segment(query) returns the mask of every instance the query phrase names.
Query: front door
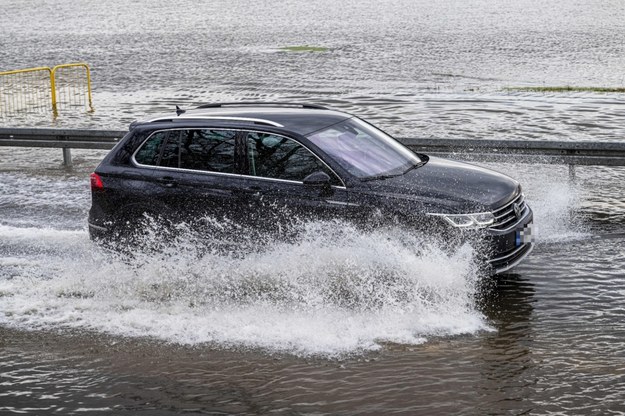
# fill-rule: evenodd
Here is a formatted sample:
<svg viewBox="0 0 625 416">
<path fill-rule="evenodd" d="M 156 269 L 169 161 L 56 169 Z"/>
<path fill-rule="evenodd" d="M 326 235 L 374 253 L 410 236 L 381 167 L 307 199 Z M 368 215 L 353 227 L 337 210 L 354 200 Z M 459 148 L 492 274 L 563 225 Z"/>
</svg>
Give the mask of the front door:
<svg viewBox="0 0 625 416">
<path fill-rule="evenodd" d="M 284 235 L 289 233 L 306 222 L 345 218 L 348 207 L 346 188 L 336 174 L 312 152 L 294 139 L 269 133 L 248 132 L 245 139 L 247 150 L 246 169 L 249 173 L 244 190 L 245 209 L 250 211 L 248 220 L 263 230 Z M 330 186 L 317 186 L 304 184 L 304 179 L 315 172 L 325 172 L 330 178 Z"/>
</svg>

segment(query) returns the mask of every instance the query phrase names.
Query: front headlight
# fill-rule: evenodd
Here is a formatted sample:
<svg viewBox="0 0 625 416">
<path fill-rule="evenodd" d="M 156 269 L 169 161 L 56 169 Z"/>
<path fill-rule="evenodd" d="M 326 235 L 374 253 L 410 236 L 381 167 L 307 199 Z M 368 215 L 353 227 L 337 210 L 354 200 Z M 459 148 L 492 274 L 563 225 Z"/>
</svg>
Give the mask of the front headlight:
<svg viewBox="0 0 625 416">
<path fill-rule="evenodd" d="M 493 224 L 495 220 L 495 216 L 490 212 L 485 212 L 483 213 L 459 214 L 447 214 L 429 213 L 426 215 L 442 217 L 443 219 L 454 227 L 467 229 L 470 228 L 485 228 Z"/>
</svg>

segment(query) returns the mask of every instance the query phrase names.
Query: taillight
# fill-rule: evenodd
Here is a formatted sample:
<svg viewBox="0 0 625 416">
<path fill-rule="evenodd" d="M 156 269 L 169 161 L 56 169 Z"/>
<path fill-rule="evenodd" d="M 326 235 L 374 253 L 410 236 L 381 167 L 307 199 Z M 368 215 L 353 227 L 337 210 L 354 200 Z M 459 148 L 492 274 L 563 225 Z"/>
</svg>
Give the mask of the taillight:
<svg viewBox="0 0 625 416">
<path fill-rule="evenodd" d="M 102 180 L 98 174 L 93 172 L 90 176 L 91 188 L 92 191 L 102 191 L 104 190 L 104 186 Z"/>
</svg>

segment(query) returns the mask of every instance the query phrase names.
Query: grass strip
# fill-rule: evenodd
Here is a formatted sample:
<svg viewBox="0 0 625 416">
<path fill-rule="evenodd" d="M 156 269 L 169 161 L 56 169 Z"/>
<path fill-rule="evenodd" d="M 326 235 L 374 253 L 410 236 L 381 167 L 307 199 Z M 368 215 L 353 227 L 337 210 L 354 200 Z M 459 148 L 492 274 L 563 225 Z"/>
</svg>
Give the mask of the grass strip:
<svg viewBox="0 0 625 416">
<path fill-rule="evenodd" d="M 305 46 L 286 46 L 286 47 L 279 48 L 284 51 L 295 52 L 325 52 L 329 50 L 329 49 L 325 47 Z"/>
<path fill-rule="evenodd" d="M 534 87 L 509 87 L 505 89 L 511 91 L 532 92 L 587 92 L 610 93 L 625 93 L 625 87 L 586 87 L 564 86 L 538 86 Z"/>
</svg>

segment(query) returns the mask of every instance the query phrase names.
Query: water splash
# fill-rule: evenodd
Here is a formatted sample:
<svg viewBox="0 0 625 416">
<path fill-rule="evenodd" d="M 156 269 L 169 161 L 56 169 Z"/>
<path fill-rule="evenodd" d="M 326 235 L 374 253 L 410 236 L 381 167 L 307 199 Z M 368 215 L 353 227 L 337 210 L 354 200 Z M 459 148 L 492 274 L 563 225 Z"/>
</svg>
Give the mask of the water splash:
<svg viewBox="0 0 625 416">
<path fill-rule="evenodd" d="M 527 202 L 534 212 L 534 222 L 536 242 L 540 244 L 545 243 L 557 243 L 589 238 L 591 234 L 580 212 L 580 208 L 583 204 L 583 185 L 570 179 L 568 175 L 568 169 L 566 165 L 549 165 L 545 159 L 545 164 L 529 164 L 525 165 L 498 163 L 485 163 L 479 164 L 504 173 L 518 180 L 522 185 Z"/>
<path fill-rule="evenodd" d="M 179 231 L 169 245 L 153 244 L 155 228 L 145 235 L 148 244 L 130 256 L 104 249 L 90 242 L 85 232 L 18 228 L 0 226 L 3 237 L 2 252 L 17 245 L 30 253 L 27 258 L 3 256 L 0 271 L 0 324 L 30 329 L 79 328 L 125 336 L 146 336 L 184 344 L 208 343 L 229 347 L 248 347 L 306 355 L 334 356 L 352 352 L 378 349 L 385 342 L 416 344 L 424 342 L 428 337 L 472 333 L 489 328 L 483 316 L 474 306 L 476 271 L 473 249 L 467 243 L 451 250 L 429 239 L 396 229 L 367 232 L 339 222 L 304 223 L 294 241 L 263 242 L 262 249 L 242 253 L 222 250 L 187 230 Z"/>
</svg>

